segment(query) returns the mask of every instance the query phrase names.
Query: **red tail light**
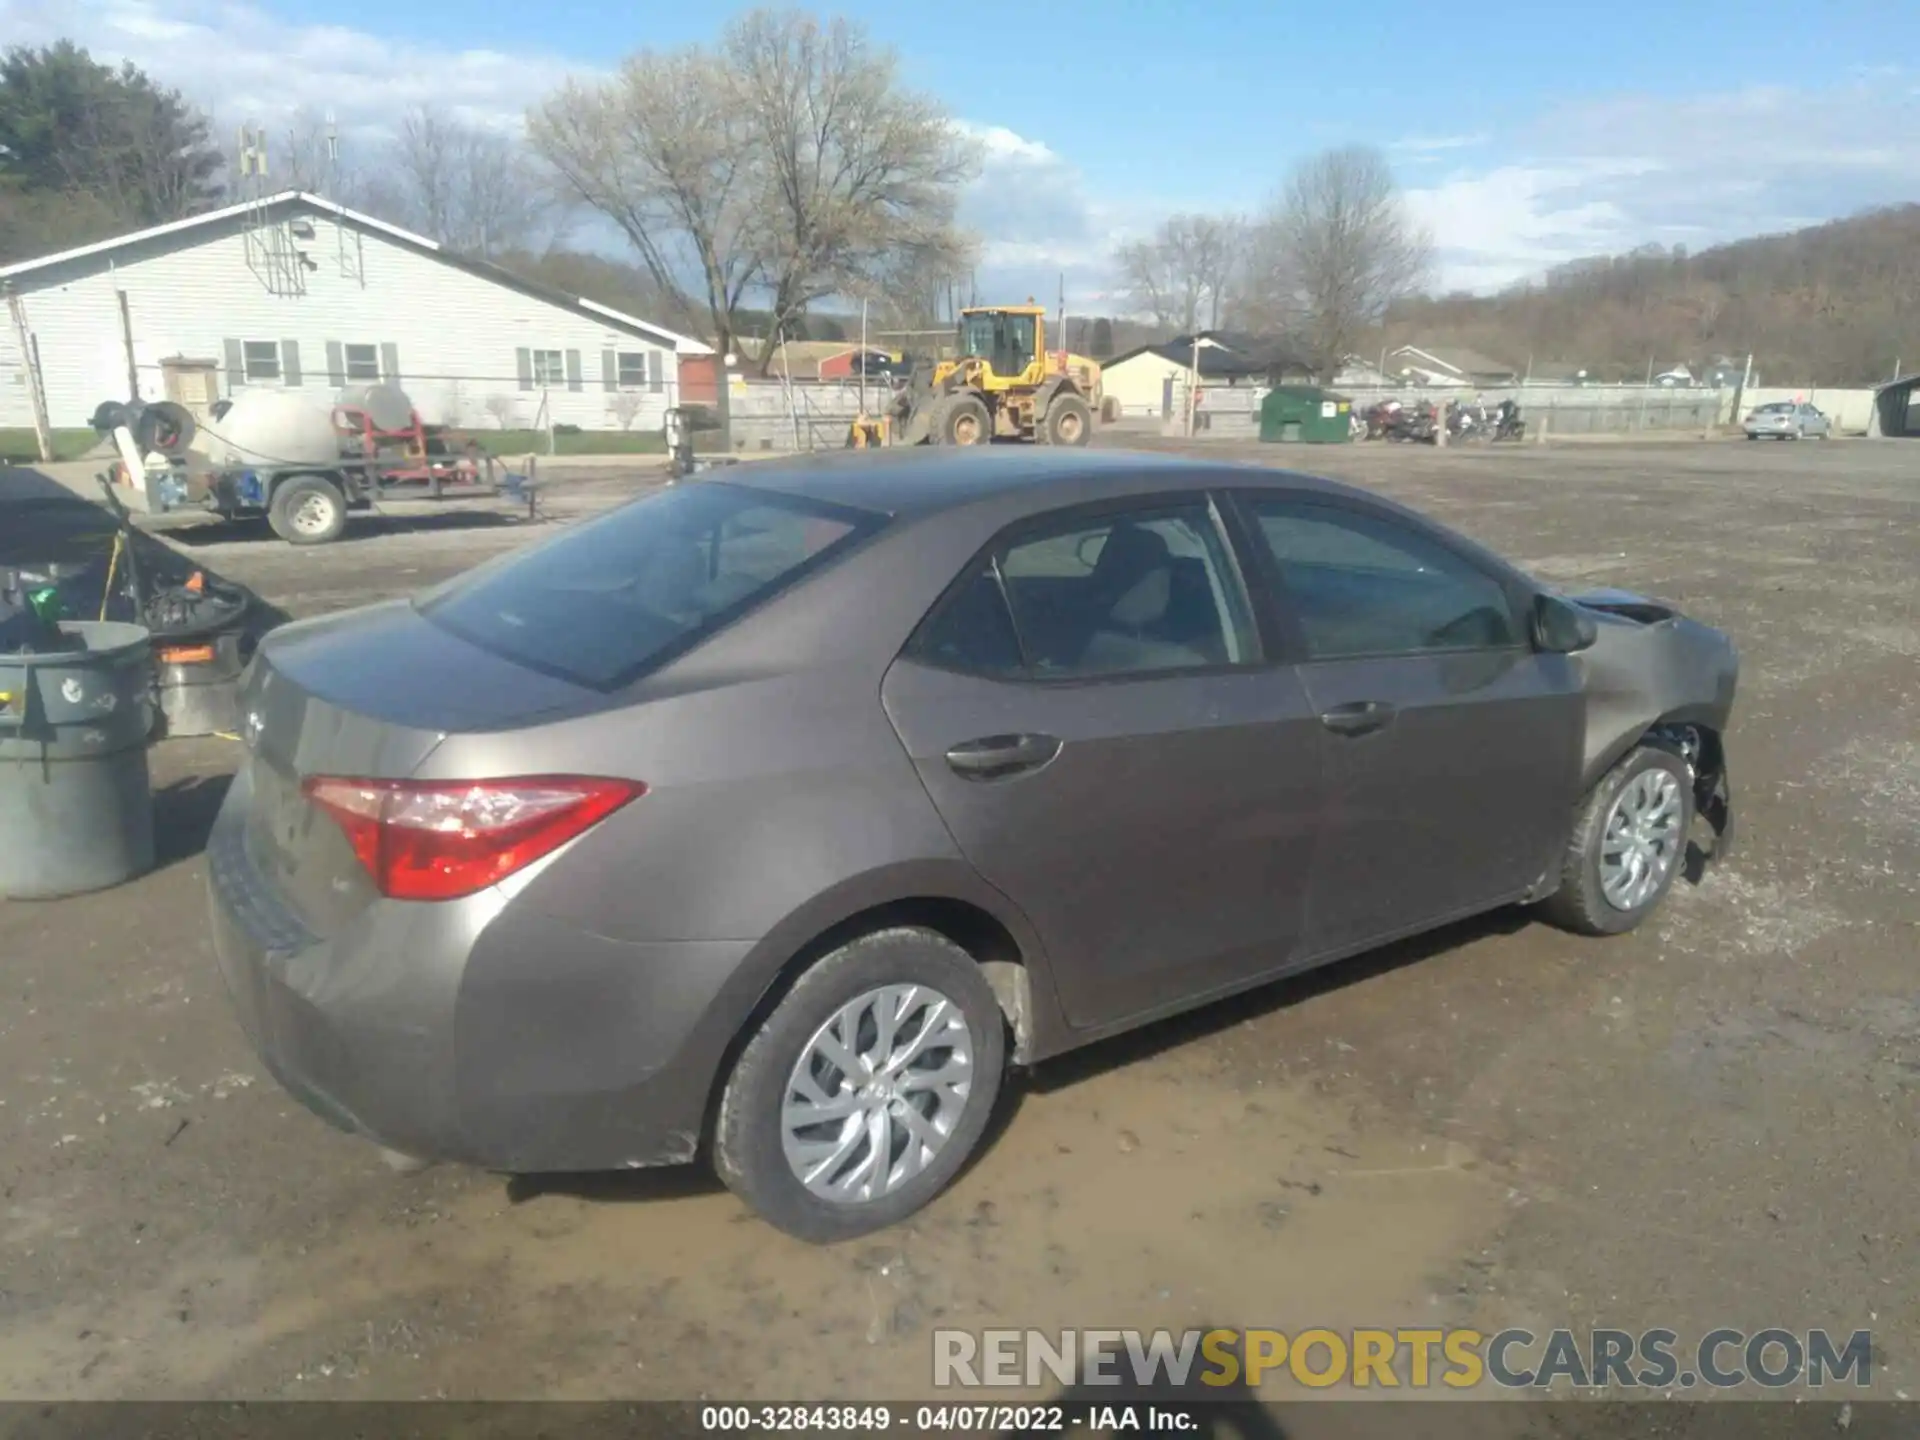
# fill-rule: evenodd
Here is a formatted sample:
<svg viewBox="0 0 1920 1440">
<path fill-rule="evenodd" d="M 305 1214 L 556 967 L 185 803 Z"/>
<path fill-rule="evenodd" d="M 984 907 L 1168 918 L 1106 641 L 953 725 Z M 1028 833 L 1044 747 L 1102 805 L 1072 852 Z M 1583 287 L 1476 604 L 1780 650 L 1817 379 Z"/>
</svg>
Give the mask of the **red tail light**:
<svg viewBox="0 0 1920 1440">
<path fill-rule="evenodd" d="M 571 840 L 646 791 L 644 783 L 616 779 L 546 776 L 464 782 L 425 782 L 324 777 L 308 778 L 303 792 L 341 827 L 354 851 L 385 896 L 407 900 L 451 900 L 471 895 L 513 874 Z"/>
</svg>

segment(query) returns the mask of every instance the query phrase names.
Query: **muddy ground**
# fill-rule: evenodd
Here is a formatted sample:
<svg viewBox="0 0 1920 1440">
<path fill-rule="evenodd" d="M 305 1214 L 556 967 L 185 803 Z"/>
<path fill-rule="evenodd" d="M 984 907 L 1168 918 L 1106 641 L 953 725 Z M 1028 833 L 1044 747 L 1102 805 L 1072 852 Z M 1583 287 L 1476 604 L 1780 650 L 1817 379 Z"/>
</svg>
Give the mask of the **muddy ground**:
<svg viewBox="0 0 1920 1440">
<path fill-rule="evenodd" d="M 1699 442 L 1460 451 L 1242 448 L 1240 453 L 1359 479 L 1430 511 L 1558 581 L 1620 584 L 1668 597 L 1736 636 L 1745 662 L 1731 750 L 1742 839 L 1736 855 L 1634 936 L 1596 943 L 1502 914 L 1227 1003 L 1042 1067 L 1018 1086 L 986 1155 L 951 1192 L 898 1232 L 836 1249 L 809 1249 L 754 1221 L 701 1170 L 531 1184 L 447 1168 L 404 1177 L 282 1096 L 240 1039 L 205 948 L 200 844 L 235 751 L 223 740 L 168 742 L 154 752 L 164 863 L 143 880 L 89 899 L 0 906 L 0 1395 L 44 1397 L 925 1397 L 933 1326 L 1664 1326 L 1691 1338 L 1717 1326 L 1874 1330 L 1874 1395 L 1920 1394 L 1920 1219 L 1916 1219 L 1920 916 L 1920 446 L 1860 442 L 1797 446 Z M 529 526 L 451 513 L 370 522 L 343 544 L 307 551 L 217 528 L 174 537 L 207 563 L 304 615 L 424 585 L 529 537 Z M 554 489 L 556 513 L 582 513 L 655 478 L 601 475 Z"/>
</svg>

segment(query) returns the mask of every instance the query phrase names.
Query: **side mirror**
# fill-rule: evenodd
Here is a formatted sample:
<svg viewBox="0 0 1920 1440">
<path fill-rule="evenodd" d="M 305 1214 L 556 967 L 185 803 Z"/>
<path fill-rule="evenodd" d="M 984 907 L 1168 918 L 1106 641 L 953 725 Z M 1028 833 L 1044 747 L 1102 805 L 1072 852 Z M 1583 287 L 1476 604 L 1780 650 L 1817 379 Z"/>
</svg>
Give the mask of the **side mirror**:
<svg viewBox="0 0 1920 1440">
<path fill-rule="evenodd" d="M 1591 612 L 1561 597 L 1544 593 L 1535 597 L 1532 620 L 1534 643 L 1543 652 L 1567 654 L 1576 653 L 1592 646 L 1598 638 L 1598 623 Z"/>
</svg>

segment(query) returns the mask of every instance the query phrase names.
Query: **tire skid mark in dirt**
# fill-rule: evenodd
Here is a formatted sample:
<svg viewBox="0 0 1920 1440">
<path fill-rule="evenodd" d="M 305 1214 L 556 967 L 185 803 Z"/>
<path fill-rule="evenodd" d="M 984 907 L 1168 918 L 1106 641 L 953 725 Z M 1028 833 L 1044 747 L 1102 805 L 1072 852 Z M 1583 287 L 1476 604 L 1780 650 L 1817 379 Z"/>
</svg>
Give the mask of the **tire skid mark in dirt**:
<svg viewBox="0 0 1920 1440">
<path fill-rule="evenodd" d="M 369 1224 L 375 1193 L 415 1183 L 369 1172 L 354 1220 L 318 1243 L 239 1256 L 205 1244 L 110 1317 L 78 1302 L 0 1336 L 0 1390 L 47 1395 L 688 1396 L 915 1398 L 929 1393 L 933 1327 L 1429 1324 L 1449 1276 L 1480 1251 L 1509 1186 L 1458 1140 L 1353 1131 L 1350 1108 L 1297 1087 L 1265 1088 L 1254 1102 L 1176 1056 L 1160 1067 L 1123 1068 L 1024 1096 L 996 1144 L 952 1191 L 900 1230 L 831 1248 L 806 1247 L 749 1218 L 730 1195 L 655 1177 L 597 1177 L 508 1205 L 499 1181 L 428 1172 L 430 1225 Z M 602 1323 L 559 1340 L 540 1318 L 558 1311 L 604 1316 Z M 509 1340 L 528 1361 L 504 1376 L 488 1355 Z M 184 1326 L 175 1303 L 217 1293 Z M 478 1329 L 491 1341 L 484 1351 L 463 1347 Z"/>
</svg>

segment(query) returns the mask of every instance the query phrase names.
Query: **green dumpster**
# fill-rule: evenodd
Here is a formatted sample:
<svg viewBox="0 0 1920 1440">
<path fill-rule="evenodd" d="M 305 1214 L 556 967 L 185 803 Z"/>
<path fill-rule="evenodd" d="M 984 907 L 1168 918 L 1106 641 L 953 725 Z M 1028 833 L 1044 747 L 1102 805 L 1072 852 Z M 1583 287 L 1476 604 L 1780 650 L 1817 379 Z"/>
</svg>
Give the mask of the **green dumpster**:
<svg viewBox="0 0 1920 1440">
<path fill-rule="evenodd" d="M 1347 398 L 1316 386 L 1278 386 L 1269 392 L 1261 404 L 1259 437 L 1262 442 L 1285 443 L 1348 443 L 1351 438 L 1351 403 Z"/>
</svg>

